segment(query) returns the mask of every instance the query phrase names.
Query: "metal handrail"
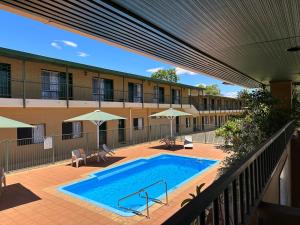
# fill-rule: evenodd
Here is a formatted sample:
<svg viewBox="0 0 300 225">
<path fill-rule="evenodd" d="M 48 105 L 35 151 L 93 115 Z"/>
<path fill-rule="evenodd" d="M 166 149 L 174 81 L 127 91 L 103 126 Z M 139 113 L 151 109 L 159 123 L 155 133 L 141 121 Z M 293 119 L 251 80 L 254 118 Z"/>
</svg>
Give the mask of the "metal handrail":
<svg viewBox="0 0 300 225">
<path fill-rule="evenodd" d="M 136 195 L 139 195 L 139 197 L 147 199 L 146 200 L 146 209 L 147 213 L 146 217 L 149 218 L 150 218 L 149 213 L 149 196 L 147 191 L 146 191 L 147 189 L 160 183 L 164 183 L 165 185 L 165 193 L 166 203 L 164 203 L 158 199 L 152 198 L 151 198 L 154 202 L 163 204 L 168 205 L 168 200 L 167 185 L 166 181 L 162 180 L 160 180 L 147 186 L 137 191 L 119 199 L 118 202 L 118 207 L 132 212 L 138 215 L 145 215 L 138 211 L 130 208 L 125 207 L 120 205 L 120 202 L 126 199 Z M 145 197 L 140 195 L 141 193 L 145 193 Z"/>
<path fill-rule="evenodd" d="M 171 217 L 166 220 L 163 224 L 166 225 L 173 224 L 171 225 L 179 224 L 181 225 L 186 224 L 190 224 L 198 218 L 200 218 L 201 223 L 205 224 L 205 210 L 211 205 L 213 205 L 213 215 L 215 218 L 219 218 L 218 212 L 219 196 L 224 194 L 224 205 L 227 209 L 226 218 L 229 218 L 229 202 L 233 202 L 237 203 L 237 199 L 233 198 L 229 199 L 228 194 L 230 185 L 234 186 L 232 193 L 233 196 L 237 197 L 237 181 L 245 180 L 246 178 L 252 181 L 245 182 L 245 186 L 252 185 L 252 187 L 243 187 L 244 181 L 240 189 L 242 198 L 241 202 L 243 207 L 249 208 L 247 213 L 243 209 L 240 215 L 244 218 L 244 222 L 239 224 L 244 224 L 246 215 L 250 218 L 249 214 L 255 212 L 249 207 L 256 207 L 261 196 L 265 190 L 267 183 L 272 176 L 273 170 L 277 164 L 277 162 L 280 158 L 282 152 L 292 136 L 295 126 L 294 121 L 291 121 L 282 128 L 265 142 L 261 146 L 258 150 L 251 153 L 242 160 L 241 160 L 210 186 L 188 204 L 183 207 L 179 210 Z M 259 177 L 260 181 L 260 188 L 255 195 L 253 190 L 247 190 L 249 188 L 258 189 L 254 181 L 253 181 Z M 237 208 L 236 205 L 231 207 L 235 209 L 233 213 L 235 218 L 237 217 Z M 249 191 L 253 195 L 253 199 L 249 201 Z M 273 160 L 270 155 L 277 156 Z M 247 192 L 245 197 L 244 192 L 246 188 Z M 262 162 L 266 162 L 266 164 L 262 166 Z M 246 199 L 247 204 L 245 205 L 244 200 Z M 273 151 L 266 152 L 266 151 L 271 149 Z M 279 148 L 276 151 L 275 146 Z M 215 219 L 215 221 L 219 221 L 219 219 Z M 219 224 L 217 222 L 211 224 Z M 259 162 L 257 161 L 260 156 Z"/>
</svg>

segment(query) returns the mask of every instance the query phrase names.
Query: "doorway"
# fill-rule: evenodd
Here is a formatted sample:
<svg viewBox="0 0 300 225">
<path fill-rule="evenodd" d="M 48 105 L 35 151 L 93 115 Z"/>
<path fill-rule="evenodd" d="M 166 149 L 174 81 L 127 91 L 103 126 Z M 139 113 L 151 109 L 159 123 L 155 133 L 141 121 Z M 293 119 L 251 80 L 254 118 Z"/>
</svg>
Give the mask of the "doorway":
<svg viewBox="0 0 300 225">
<path fill-rule="evenodd" d="M 99 146 L 104 145 L 102 144 L 107 144 L 107 122 L 104 122 L 100 125 L 99 130 Z"/>
</svg>

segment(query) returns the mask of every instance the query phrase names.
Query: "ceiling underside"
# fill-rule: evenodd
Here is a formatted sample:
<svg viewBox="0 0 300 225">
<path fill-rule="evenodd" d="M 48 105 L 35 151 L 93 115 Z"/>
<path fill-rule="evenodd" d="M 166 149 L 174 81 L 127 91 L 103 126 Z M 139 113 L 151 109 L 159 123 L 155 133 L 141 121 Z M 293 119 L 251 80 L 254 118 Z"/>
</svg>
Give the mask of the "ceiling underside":
<svg viewBox="0 0 300 225">
<path fill-rule="evenodd" d="M 299 52 L 286 52 L 288 48 L 300 46 L 300 0 L 292 0 L 207 0 L 92 0 L 1 0 L 4 9 L 92 37 L 150 56 L 163 60 L 186 69 L 207 74 L 226 81 L 248 87 L 256 87 L 261 83 L 267 84 L 272 80 L 287 80 L 300 81 L 300 73 Z"/>
</svg>

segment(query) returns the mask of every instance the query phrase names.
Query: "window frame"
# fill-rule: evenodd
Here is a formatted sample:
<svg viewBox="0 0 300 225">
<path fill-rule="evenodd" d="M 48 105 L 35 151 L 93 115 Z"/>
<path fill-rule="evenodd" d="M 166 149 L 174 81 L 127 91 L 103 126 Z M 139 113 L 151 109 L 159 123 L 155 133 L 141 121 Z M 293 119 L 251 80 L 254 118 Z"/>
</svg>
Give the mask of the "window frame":
<svg viewBox="0 0 300 225">
<path fill-rule="evenodd" d="M 17 146 L 27 145 L 36 144 L 42 144 L 44 141 L 45 136 L 46 138 L 46 124 L 44 123 L 41 123 L 37 124 L 32 124 L 32 126 L 35 126 L 43 125 L 43 138 L 39 141 L 34 141 L 34 133 L 35 127 L 33 128 L 21 128 L 17 128 Z M 31 137 L 25 138 L 19 138 L 18 135 L 20 131 L 20 130 L 25 129 L 29 131 L 29 129 L 31 130 Z"/>
<path fill-rule="evenodd" d="M 75 139 L 82 138 L 83 136 L 83 122 L 81 121 L 75 121 L 71 122 L 64 122 L 62 123 L 62 127 L 61 134 L 62 140 L 66 140 Z M 74 128 L 73 124 L 75 123 L 79 123 L 80 124 L 81 132 L 80 130 L 80 135 L 76 136 L 74 134 Z M 72 132 L 68 134 L 66 133 L 64 133 L 64 124 L 71 124 L 72 130 Z"/>
<path fill-rule="evenodd" d="M 136 130 L 144 130 L 144 118 L 142 117 L 136 117 L 138 118 L 133 118 L 133 129 Z M 142 121 L 142 127 L 139 127 L 139 119 L 143 120 Z M 135 126 L 135 120 L 137 120 L 137 126 Z"/>
</svg>

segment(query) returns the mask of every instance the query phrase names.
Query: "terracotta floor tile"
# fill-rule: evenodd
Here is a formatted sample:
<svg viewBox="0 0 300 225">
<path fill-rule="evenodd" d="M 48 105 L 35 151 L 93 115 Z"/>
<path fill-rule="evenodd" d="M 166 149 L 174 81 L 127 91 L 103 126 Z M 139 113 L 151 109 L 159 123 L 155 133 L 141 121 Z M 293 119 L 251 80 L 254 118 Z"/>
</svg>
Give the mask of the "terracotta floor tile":
<svg viewBox="0 0 300 225">
<path fill-rule="evenodd" d="M 93 225 L 116 225 L 120 224 L 131 225 L 143 224 L 148 225 L 160 224 L 179 209 L 182 200 L 188 197 L 188 193 L 195 192 L 195 186 L 203 182 L 206 183 L 205 189 L 213 182 L 216 177 L 217 169 L 213 168 L 200 175 L 180 188 L 169 194 L 169 205 L 165 206 L 155 205 L 150 208 L 150 219 L 146 219 L 139 216 L 129 217 L 123 217 L 103 209 L 63 194 L 56 190 L 57 186 L 65 184 L 85 177 L 90 173 L 131 160 L 141 157 L 147 157 L 162 153 L 175 154 L 222 160 L 226 155 L 213 145 L 195 144 L 193 150 L 179 150 L 174 152 L 151 148 L 154 146 L 159 146 L 159 142 L 152 142 L 151 144 L 147 143 L 118 150 L 114 156 L 106 163 L 98 163 L 92 162 L 86 166 L 81 166 L 78 169 L 69 165 L 69 161 L 56 165 L 49 165 L 35 169 L 14 173 L 7 176 L 8 187 L 0 199 L 0 211 L 1 225 L 53 225 L 76 225 L 80 224 Z"/>
</svg>

